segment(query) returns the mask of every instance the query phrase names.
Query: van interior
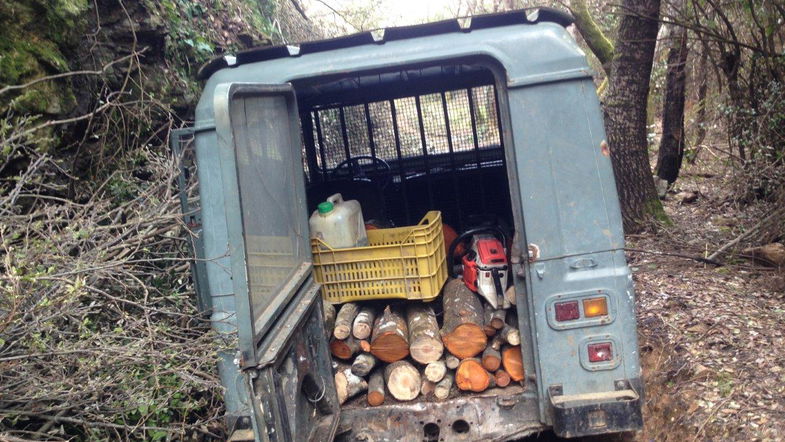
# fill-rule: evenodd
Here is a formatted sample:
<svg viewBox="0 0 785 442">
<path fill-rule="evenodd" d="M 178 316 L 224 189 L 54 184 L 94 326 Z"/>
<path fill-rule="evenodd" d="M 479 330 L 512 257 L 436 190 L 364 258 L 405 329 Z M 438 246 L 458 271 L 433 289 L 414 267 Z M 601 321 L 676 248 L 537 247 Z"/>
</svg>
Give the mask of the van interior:
<svg viewBox="0 0 785 442">
<path fill-rule="evenodd" d="M 441 210 L 443 222 L 459 233 L 477 226 L 497 226 L 509 234 L 515 230 L 505 153 L 499 98 L 494 70 L 488 62 L 475 59 L 375 72 L 353 73 L 338 77 L 308 79 L 294 82 L 300 115 L 303 143 L 302 152 L 309 214 L 330 195 L 341 193 L 344 199 L 360 201 L 365 222 L 380 228 L 416 225 L 429 210 Z M 514 383 L 505 389 L 494 388 L 474 395 L 491 396 L 519 394 L 525 389 L 519 384 Z M 368 407 L 363 394 L 345 403 L 343 409 Z M 438 317 L 440 306 L 438 301 L 433 303 Z M 468 397 L 474 393 L 461 392 L 461 397 Z M 396 401 L 388 396 L 385 405 Z"/>
</svg>

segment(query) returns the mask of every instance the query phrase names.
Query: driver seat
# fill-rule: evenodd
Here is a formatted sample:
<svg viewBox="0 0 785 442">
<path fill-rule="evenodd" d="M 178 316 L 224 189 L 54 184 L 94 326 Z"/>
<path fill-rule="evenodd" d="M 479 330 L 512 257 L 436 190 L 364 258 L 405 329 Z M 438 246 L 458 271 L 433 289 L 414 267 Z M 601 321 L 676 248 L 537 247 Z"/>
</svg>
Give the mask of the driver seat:
<svg viewBox="0 0 785 442">
<path fill-rule="evenodd" d="M 357 200 L 361 206 L 364 220 L 367 222 L 371 220 L 375 220 L 386 224 L 388 219 L 386 211 L 385 196 L 380 186 L 375 183 L 362 180 L 342 179 L 319 183 L 315 183 L 306 189 L 309 213 L 313 211 L 320 202 L 324 201 L 330 196 L 336 193 L 340 193 L 344 200 Z"/>
</svg>

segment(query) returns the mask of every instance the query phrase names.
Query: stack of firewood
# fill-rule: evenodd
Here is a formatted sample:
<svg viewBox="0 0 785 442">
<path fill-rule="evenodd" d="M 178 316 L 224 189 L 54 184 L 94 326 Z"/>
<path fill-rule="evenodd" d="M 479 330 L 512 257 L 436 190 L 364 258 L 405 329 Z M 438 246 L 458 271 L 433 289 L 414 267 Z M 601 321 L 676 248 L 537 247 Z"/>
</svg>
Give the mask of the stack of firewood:
<svg viewBox="0 0 785 442">
<path fill-rule="evenodd" d="M 374 407 L 383 403 L 387 394 L 400 401 L 414 400 L 421 395 L 427 399 L 443 400 L 449 397 L 454 385 L 460 391 L 481 392 L 492 387 L 503 387 L 525 379 L 520 347 L 521 342 L 515 308 L 497 309 L 485 304 L 459 278 L 447 281 L 442 294 L 442 323 L 441 330 L 432 303 L 409 301 L 386 305 L 383 309 L 353 302 L 342 304 L 337 311 L 334 306 L 325 302 L 325 318 L 330 350 L 334 357 L 335 381 L 340 403 L 366 391 L 368 404 Z M 510 307 L 510 303 L 505 301 L 504 306 Z"/>
</svg>

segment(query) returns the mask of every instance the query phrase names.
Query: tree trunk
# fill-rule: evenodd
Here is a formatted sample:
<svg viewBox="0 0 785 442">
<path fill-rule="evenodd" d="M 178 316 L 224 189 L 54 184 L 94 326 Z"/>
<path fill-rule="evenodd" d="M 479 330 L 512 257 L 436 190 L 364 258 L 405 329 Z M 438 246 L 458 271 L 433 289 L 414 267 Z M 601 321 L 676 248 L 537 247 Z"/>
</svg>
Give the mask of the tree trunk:
<svg viewBox="0 0 785 442">
<path fill-rule="evenodd" d="M 358 339 L 365 339 L 369 338 L 372 332 L 375 316 L 374 310 L 370 307 L 362 307 L 359 311 L 354 319 L 352 329 L 352 334 Z"/>
<path fill-rule="evenodd" d="M 513 381 L 522 381 L 525 376 L 525 371 L 523 366 L 522 357 L 520 346 L 515 346 L 511 347 L 505 347 L 502 351 L 502 364 L 505 370 Z"/>
<path fill-rule="evenodd" d="M 385 393 L 383 369 L 378 369 L 373 372 L 369 378 L 367 400 L 370 406 L 375 406 L 381 405 L 385 399 Z"/>
<path fill-rule="evenodd" d="M 338 311 L 335 322 L 335 326 L 333 334 L 335 338 L 340 340 L 348 338 L 350 336 L 353 322 L 358 310 L 357 304 L 353 303 L 344 303 Z"/>
<path fill-rule="evenodd" d="M 614 52 L 614 46 L 604 34 L 592 17 L 585 0 L 571 0 L 568 7 L 575 19 L 575 25 L 578 30 L 591 51 L 595 55 L 602 65 L 603 69 L 607 75 Z"/>
<path fill-rule="evenodd" d="M 625 229 L 627 233 L 639 232 L 655 217 L 661 218 L 665 216 L 655 189 L 648 154 L 646 110 L 652 64 L 657 35 L 660 0 L 624 0 L 620 10 L 622 14 L 615 49 L 615 55 L 611 65 L 611 80 L 605 104 L 605 120 L 612 161 Z"/>
<path fill-rule="evenodd" d="M 408 330 L 406 322 L 398 309 L 393 309 L 388 305 L 384 310 L 382 314 L 376 318 L 372 334 L 371 349 L 371 353 L 379 359 L 389 363 L 397 361 L 404 358 L 409 355 Z"/>
<path fill-rule="evenodd" d="M 707 48 L 703 47 L 701 51 L 698 68 L 698 74 L 693 77 L 700 82 L 698 87 L 697 108 L 695 119 L 696 133 L 693 144 L 696 150 L 695 155 L 691 156 L 690 163 L 693 163 L 697 157 L 697 153 L 706 136 L 707 95 L 709 82 L 708 75 L 708 59 Z"/>
<path fill-rule="evenodd" d="M 456 384 L 460 390 L 478 392 L 484 391 L 491 386 L 491 376 L 477 359 L 464 359 L 456 370 L 455 379 Z"/>
<path fill-rule="evenodd" d="M 426 304 L 420 303 L 412 303 L 407 308 L 407 323 L 409 331 L 409 352 L 414 360 L 422 364 L 427 364 L 439 360 L 443 353 L 444 347 L 439 334 L 439 330 L 437 320 L 432 308 Z"/>
<path fill-rule="evenodd" d="M 421 387 L 421 380 L 419 372 L 413 365 L 404 360 L 400 360 L 387 365 L 384 371 L 385 382 L 388 390 L 395 399 L 403 401 L 413 400 L 419 395 Z"/>
<path fill-rule="evenodd" d="M 483 329 L 483 308 L 479 298 L 458 279 L 451 279 L 443 289 L 443 326 L 441 333 L 444 344 L 451 353 L 461 359 L 473 357 L 480 353 L 485 347 L 487 343 L 487 337 Z"/>
<path fill-rule="evenodd" d="M 662 136 L 658 154 L 656 169 L 658 177 L 672 184 L 677 180 L 683 159 L 685 146 L 684 119 L 685 92 L 686 82 L 686 63 L 688 54 L 687 43 L 687 29 L 681 26 L 672 25 L 671 37 L 666 78 L 666 87 L 662 115 Z M 680 10 L 682 5 L 676 5 Z"/>
</svg>

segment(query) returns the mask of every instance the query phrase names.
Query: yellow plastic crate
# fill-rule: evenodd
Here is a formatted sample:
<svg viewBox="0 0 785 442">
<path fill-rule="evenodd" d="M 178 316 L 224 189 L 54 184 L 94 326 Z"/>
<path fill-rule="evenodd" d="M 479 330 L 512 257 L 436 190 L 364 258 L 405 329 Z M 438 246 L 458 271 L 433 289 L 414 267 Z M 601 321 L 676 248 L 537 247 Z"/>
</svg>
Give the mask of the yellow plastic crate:
<svg viewBox="0 0 785 442">
<path fill-rule="evenodd" d="M 316 237 L 311 239 L 314 267 L 314 277 L 322 286 L 322 293 L 325 300 L 334 303 L 375 299 L 401 298 L 428 301 L 437 297 L 447 277 L 446 258 L 440 211 L 429 211 L 418 225 L 398 228 L 367 230 L 369 246 L 363 247 L 334 249 Z"/>
</svg>

